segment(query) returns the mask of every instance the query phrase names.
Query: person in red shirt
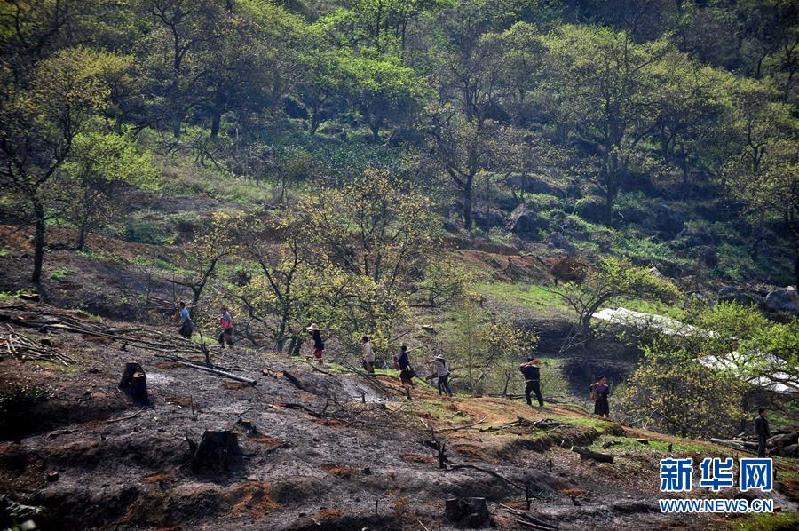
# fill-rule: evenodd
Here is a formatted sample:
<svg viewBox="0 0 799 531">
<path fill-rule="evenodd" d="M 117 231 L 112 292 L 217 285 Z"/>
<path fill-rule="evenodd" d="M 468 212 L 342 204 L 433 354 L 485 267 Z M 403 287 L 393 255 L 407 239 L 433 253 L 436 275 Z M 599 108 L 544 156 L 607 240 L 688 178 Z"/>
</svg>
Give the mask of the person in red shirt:
<svg viewBox="0 0 799 531">
<path fill-rule="evenodd" d="M 234 325 L 232 317 L 225 306 L 221 306 L 221 314 L 219 322 L 222 329 L 217 339 L 221 347 L 225 348 L 226 345 L 232 348 L 233 344 L 233 331 Z"/>
</svg>

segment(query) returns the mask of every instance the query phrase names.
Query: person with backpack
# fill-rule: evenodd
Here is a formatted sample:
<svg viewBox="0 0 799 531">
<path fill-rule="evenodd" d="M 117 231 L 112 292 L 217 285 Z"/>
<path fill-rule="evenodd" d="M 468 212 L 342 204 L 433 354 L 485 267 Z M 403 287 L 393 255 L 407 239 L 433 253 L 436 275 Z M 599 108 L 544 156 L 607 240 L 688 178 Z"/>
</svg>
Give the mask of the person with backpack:
<svg viewBox="0 0 799 531">
<path fill-rule="evenodd" d="M 415 387 L 413 380 L 415 372 L 411 366 L 409 359 L 407 345 L 403 344 L 400 348 L 400 352 L 396 357 L 396 364 L 400 371 L 400 380 L 403 385 L 410 385 L 411 387 Z"/>
<path fill-rule="evenodd" d="M 194 329 L 194 325 L 191 319 L 190 314 L 185 302 L 180 301 L 179 306 L 178 319 L 179 317 L 180 326 L 178 333 L 183 337 L 189 339 L 192 334 Z"/>
<path fill-rule="evenodd" d="M 610 393 L 610 387 L 607 378 L 604 376 L 600 376 L 589 388 L 589 398 L 595 401 L 594 414 L 600 416 L 605 417 L 609 417 L 609 406 L 608 397 Z"/>
<path fill-rule="evenodd" d="M 321 330 L 317 324 L 313 323 L 307 329 L 310 335 L 313 342 L 313 355 L 320 365 L 323 363 L 322 358 L 325 348 L 325 346 L 321 336 Z"/>
<path fill-rule="evenodd" d="M 222 330 L 221 331 L 217 338 L 220 345 L 223 349 L 227 345 L 232 348 L 233 344 L 233 331 L 234 325 L 232 317 L 225 306 L 221 306 L 221 315 L 219 321 Z"/>
<path fill-rule="evenodd" d="M 525 388 L 525 398 L 528 405 L 533 406 L 531 394 L 535 394 L 539 407 L 543 407 L 544 403 L 540 383 L 540 360 L 530 356 L 527 361 L 519 366 L 519 370 L 523 374 L 526 383 Z"/>
<path fill-rule="evenodd" d="M 450 398 L 454 395 L 448 384 L 448 378 L 450 374 L 445 358 L 439 353 L 434 359 L 434 373 L 437 377 L 438 394 L 441 395 L 443 390 Z"/>
<path fill-rule="evenodd" d="M 369 338 L 368 336 L 363 336 L 361 339 L 361 346 L 363 367 L 368 373 L 373 374 L 375 373 L 375 354 Z"/>
</svg>

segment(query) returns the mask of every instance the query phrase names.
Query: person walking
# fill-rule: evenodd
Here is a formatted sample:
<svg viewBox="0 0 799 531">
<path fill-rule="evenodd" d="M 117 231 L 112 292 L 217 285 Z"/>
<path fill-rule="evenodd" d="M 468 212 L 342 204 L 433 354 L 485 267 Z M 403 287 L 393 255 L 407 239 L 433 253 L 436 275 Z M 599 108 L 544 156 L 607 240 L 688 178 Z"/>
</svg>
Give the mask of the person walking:
<svg viewBox="0 0 799 531">
<path fill-rule="evenodd" d="M 183 337 L 189 339 L 192 334 L 194 329 L 194 325 L 191 319 L 189 311 L 184 301 L 179 301 L 179 310 L 178 315 L 180 323 L 180 327 L 178 333 Z"/>
<path fill-rule="evenodd" d="M 610 387 L 607 378 L 604 376 L 600 376 L 589 388 L 590 394 L 590 398 L 595 401 L 594 414 L 600 416 L 605 417 L 609 417 L 609 406 L 608 397 L 610 393 Z"/>
<path fill-rule="evenodd" d="M 375 374 L 375 354 L 369 338 L 368 336 L 363 336 L 361 339 L 361 347 L 363 366 L 366 371 L 371 374 Z"/>
<path fill-rule="evenodd" d="M 754 429 L 758 442 L 757 453 L 758 457 L 766 457 L 767 440 L 771 435 L 765 409 L 763 406 L 758 409 L 758 414 L 754 419 Z"/>
<path fill-rule="evenodd" d="M 525 398 L 528 405 L 532 406 L 532 399 L 531 395 L 534 394 L 539 404 L 539 407 L 543 407 L 544 403 L 540 383 L 540 360 L 530 356 L 527 361 L 519 366 L 519 370 L 523 374 L 526 383 L 525 388 Z"/>
<path fill-rule="evenodd" d="M 400 351 L 396 358 L 397 365 L 400 371 L 400 380 L 403 385 L 410 385 L 411 387 L 415 387 L 413 380 L 415 372 L 411 366 L 409 358 L 407 345 L 402 344 L 400 348 Z"/>
<path fill-rule="evenodd" d="M 312 339 L 313 343 L 313 355 L 320 365 L 323 363 L 322 359 L 325 348 L 325 346 L 321 336 L 321 330 L 317 324 L 313 323 L 307 329 Z"/>
<path fill-rule="evenodd" d="M 217 338 L 220 345 L 223 349 L 227 345 L 232 348 L 233 344 L 233 331 L 234 325 L 233 320 L 229 312 L 225 306 L 221 306 L 221 315 L 219 321 L 222 330 L 221 331 Z"/>
<path fill-rule="evenodd" d="M 441 395 L 443 390 L 450 397 L 454 396 L 448 384 L 448 378 L 450 373 L 445 358 L 439 353 L 434 359 L 434 371 L 437 377 L 438 394 Z"/>
</svg>

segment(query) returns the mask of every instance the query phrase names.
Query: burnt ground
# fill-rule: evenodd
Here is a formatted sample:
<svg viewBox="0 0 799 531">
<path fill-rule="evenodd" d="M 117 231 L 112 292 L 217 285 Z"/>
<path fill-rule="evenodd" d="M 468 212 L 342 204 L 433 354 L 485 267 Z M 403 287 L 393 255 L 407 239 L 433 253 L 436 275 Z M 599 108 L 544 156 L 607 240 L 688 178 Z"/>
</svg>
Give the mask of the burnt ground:
<svg viewBox="0 0 799 531">
<path fill-rule="evenodd" d="M 43 361 L 22 361 L 6 354 L 0 364 L 4 393 L 13 388 L 29 399 L 6 402 L 0 446 L 0 493 L 9 501 L 39 508 L 35 519 L 42 529 L 200 529 L 205 528 L 268 529 L 451 529 L 444 517 L 444 499 L 453 496 L 486 496 L 495 526 L 501 529 L 526 529 L 506 507 L 524 509 L 526 484 L 532 497 L 530 514 L 556 529 L 612 527 L 620 529 L 725 527 L 729 522 L 691 516 L 668 517 L 657 513 L 659 445 L 671 442 L 676 453 L 725 454 L 728 450 L 703 443 L 643 432 L 593 418 L 578 408 L 563 405 L 534 410 L 517 401 L 494 398 L 443 399 L 420 381 L 409 401 L 393 376 L 368 377 L 332 364 L 318 368 L 305 361 L 243 347 L 212 352 L 213 361 L 231 372 L 257 380 L 255 387 L 165 360 L 159 354 L 116 342 L 68 332 L 44 334 L 25 328 L 25 335 L 70 355 L 76 363 L 65 366 Z M 205 430 L 235 431 L 242 452 L 226 471 L 191 470 L 188 440 L 198 442 Z M 135 404 L 117 388 L 125 362 L 138 361 L 146 371 L 151 406 Z M 576 444 L 615 454 L 613 465 L 584 460 L 569 449 Z M 773 497 L 777 506 L 794 511 L 795 485 L 787 481 Z M 440 470 L 432 439 L 447 444 L 450 470 Z M 643 437 L 652 441 L 645 449 L 626 443 Z M 530 422 L 551 418 L 549 427 L 535 427 Z M 623 441 L 609 450 L 601 450 L 604 441 Z"/>
</svg>

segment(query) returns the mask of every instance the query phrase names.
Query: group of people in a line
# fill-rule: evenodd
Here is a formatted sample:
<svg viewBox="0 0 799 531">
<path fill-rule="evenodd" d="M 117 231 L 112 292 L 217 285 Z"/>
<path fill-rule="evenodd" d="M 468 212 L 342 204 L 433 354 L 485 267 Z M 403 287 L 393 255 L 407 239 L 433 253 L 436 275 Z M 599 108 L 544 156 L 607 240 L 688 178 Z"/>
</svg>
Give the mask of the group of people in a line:
<svg viewBox="0 0 799 531">
<path fill-rule="evenodd" d="M 544 401 L 541 386 L 541 360 L 531 356 L 518 367 L 525 380 L 525 399 L 528 405 L 533 406 L 533 396 L 538 403 L 539 407 L 543 407 Z M 611 389 L 606 376 L 601 376 L 589 386 L 589 398 L 594 401 L 594 415 L 609 417 L 609 404 L 608 399 Z M 452 397 L 453 393 L 449 384 L 451 373 L 446 360 L 442 354 L 438 354 L 432 359 L 430 375 L 427 380 L 437 379 L 437 386 L 439 395 L 445 394 Z M 394 368 L 399 370 L 399 379 L 404 386 L 415 387 L 414 380 L 416 373 L 410 362 L 408 345 L 402 344 L 399 351 L 393 358 Z M 233 346 L 234 321 L 229 311 L 225 306 L 221 306 L 218 319 L 220 330 L 217 336 L 217 341 L 222 348 Z M 317 363 L 322 363 L 325 350 L 325 345 L 322 335 L 323 330 L 315 322 L 306 329 L 312 343 L 312 354 Z M 376 356 L 369 336 L 362 336 L 360 344 L 363 368 L 370 374 L 375 374 Z M 190 338 L 194 332 L 195 326 L 186 303 L 181 301 L 179 305 L 178 314 L 180 325 L 178 333 L 185 338 Z"/>
<path fill-rule="evenodd" d="M 225 305 L 221 306 L 218 320 L 220 327 L 220 331 L 217 336 L 217 340 L 222 349 L 226 346 L 233 347 L 233 337 L 234 323 L 231 315 Z M 182 337 L 189 339 L 193 334 L 195 329 L 195 325 L 191 317 L 188 307 L 185 302 L 180 300 L 178 312 L 179 327 L 178 332 Z"/>
<path fill-rule="evenodd" d="M 408 345 L 402 344 L 399 351 L 393 358 L 394 367 L 400 371 L 399 378 L 403 385 L 411 387 L 416 387 L 412 379 L 417 375 L 410 362 Z M 448 384 L 449 370 L 446 360 L 443 355 L 439 354 L 432 359 L 432 371 L 429 380 L 436 378 L 439 395 L 446 393 L 450 398 L 454 394 Z M 362 336 L 361 342 L 362 365 L 367 372 L 371 374 L 375 374 L 375 368 L 376 356 L 369 336 Z"/>
</svg>

